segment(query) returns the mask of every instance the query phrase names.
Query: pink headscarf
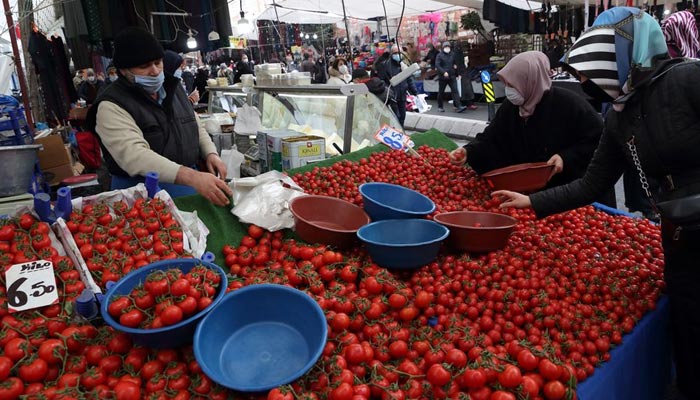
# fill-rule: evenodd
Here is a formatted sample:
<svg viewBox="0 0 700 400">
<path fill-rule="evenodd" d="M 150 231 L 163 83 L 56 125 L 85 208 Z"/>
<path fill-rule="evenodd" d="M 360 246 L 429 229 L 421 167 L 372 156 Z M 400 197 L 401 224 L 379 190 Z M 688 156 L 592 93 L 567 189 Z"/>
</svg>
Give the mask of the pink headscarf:
<svg viewBox="0 0 700 400">
<path fill-rule="evenodd" d="M 519 108 L 519 113 L 521 117 L 526 118 L 530 116 L 534 113 L 536 107 L 541 100 L 545 92 L 551 88 L 551 80 L 549 76 L 549 61 L 543 52 L 536 51 L 530 51 L 519 54 L 511 59 L 502 70 L 498 72 L 498 76 L 506 83 L 517 90 L 523 97 L 526 101 Z"/>
<path fill-rule="evenodd" d="M 669 46 L 669 52 L 674 51 L 673 47 L 677 48 L 681 54 L 671 54 L 672 57 L 682 57 L 697 58 L 700 53 L 700 44 L 698 38 L 698 31 L 694 15 L 688 11 L 679 11 L 669 16 L 662 24 L 662 28 L 666 41 Z"/>
</svg>

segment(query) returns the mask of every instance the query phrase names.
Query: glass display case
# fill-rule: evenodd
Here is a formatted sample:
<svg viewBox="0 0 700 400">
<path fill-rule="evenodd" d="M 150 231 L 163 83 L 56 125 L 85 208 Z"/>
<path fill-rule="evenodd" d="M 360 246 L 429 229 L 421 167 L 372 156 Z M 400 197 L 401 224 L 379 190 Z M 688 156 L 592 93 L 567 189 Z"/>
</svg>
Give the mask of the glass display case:
<svg viewBox="0 0 700 400">
<path fill-rule="evenodd" d="M 238 87 L 209 87 L 209 113 L 231 112 L 245 104 L 256 106 L 262 115 L 262 129 L 289 129 L 312 135 L 325 137 L 328 143 L 327 150 L 335 142 L 344 154 L 375 143 L 374 135 L 384 124 L 403 130 L 394 114 L 377 96 L 369 92 L 364 84 L 352 84 L 340 86 L 317 84 L 313 85 L 269 86 L 257 86 L 245 89 Z"/>
</svg>

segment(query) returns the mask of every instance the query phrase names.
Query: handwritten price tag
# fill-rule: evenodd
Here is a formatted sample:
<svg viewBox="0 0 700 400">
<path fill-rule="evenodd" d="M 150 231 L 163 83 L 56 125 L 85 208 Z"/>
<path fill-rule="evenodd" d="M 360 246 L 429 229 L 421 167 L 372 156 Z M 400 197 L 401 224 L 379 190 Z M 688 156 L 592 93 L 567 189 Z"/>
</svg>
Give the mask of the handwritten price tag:
<svg viewBox="0 0 700 400">
<path fill-rule="evenodd" d="M 15 264 L 6 268 L 5 274 L 6 286 L 6 295 L 10 312 L 16 312 L 50 305 L 58 302 L 58 297 L 54 272 L 54 268 L 52 262 L 45 260 L 39 260 L 20 264 Z"/>
<path fill-rule="evenodd" d="M 380 142 L 395 150 L 407 150 L 412 147 L 413 147 L 413 143 L 410 139 L 410 137 L 401 132 L 398 131 L 387 125 L 385 125 L 376 132 L 374 137 Z"/>
</svg>

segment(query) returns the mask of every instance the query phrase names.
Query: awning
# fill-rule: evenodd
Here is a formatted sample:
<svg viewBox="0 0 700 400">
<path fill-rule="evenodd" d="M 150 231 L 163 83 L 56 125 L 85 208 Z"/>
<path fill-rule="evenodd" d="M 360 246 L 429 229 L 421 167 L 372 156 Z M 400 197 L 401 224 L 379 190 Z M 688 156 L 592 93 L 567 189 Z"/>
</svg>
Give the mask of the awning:
<svg viewBox="0 0 700 400">
<path fill-rule="evenodd" d="M 270 6 L 260 15 L 255 19 L 262 20 L 280 21 L 284 23 L 303 24 L 332 24 L 343 20 L 343 15 L 336 15 L 325 11 L 315 12 L 299 10 L 294 10 L 283 7 Z"/>
<path fill-rule="evenodd" d="M 435 12 L 449 11 L 461 9 L 463 7 L 455 6 L 432 0 L 405 0 L 405 10 L 403 7 L 403 0 L 383 0 L 386 7 L 386 15 L 389 18 L 397 18 L 401 16 L 402 10 L 404 16 L 418 15 Z M 278 8 L 278 14 L 284 8 L 289 11 L 300 10 L 313 14 L 325 11 L 328 15 L 343 16 L 343 8 L 341 0 L 277 0 L 276 4 L 281 5 Z M 354 0 L 345 0 L 345 9 L 347 17 L 366 20 L 385 16 L 384 8 L 381 0 L 360 1 Z M 265 19 L 269 19 L 276 20 L 276 18 L 270 18 L 268 13 L 269 7 L 265 12 Z M 319 23 L 314 21 L 310 21 L 307 23 Z M 274 7 L 271 12 L 274 16 Z M 281 16 L 279 21 L 284 21 Z"/>
<path fill-rule="evenodd" d="M 528 0 L 496 0 L 500 2 L 519 9 L 536 11 L 542 9 L 542 3 Z M 483 5 L 483 0 L 436 0 L 447 5 L 459 6 L 472 8 L 481 9 Z M 570 0 L 569 3 L 575 3 L 579 2 L 582 3 L 586 0 Z"/>
</svg>

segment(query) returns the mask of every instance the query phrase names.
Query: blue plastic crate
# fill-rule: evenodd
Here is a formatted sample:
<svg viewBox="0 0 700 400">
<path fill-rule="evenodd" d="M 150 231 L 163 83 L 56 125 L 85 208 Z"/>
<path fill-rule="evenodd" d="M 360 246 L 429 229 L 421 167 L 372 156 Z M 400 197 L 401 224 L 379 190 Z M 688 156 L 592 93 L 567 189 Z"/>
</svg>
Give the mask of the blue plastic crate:
<svg viewBox="0 0 700 400">
<path fill-rule="evenodd" d="M 0 131 L 13 131 L 14 135 L 0 139 L 0 146 L 24 145 L 33 143 L 33 133 L 31 127 L 27 124 L 24 113 L 24 109 L 20 107 L 5 106 L 0 108 L 0 118 L 10 118 L 0 122 Z"/>
</svg>

